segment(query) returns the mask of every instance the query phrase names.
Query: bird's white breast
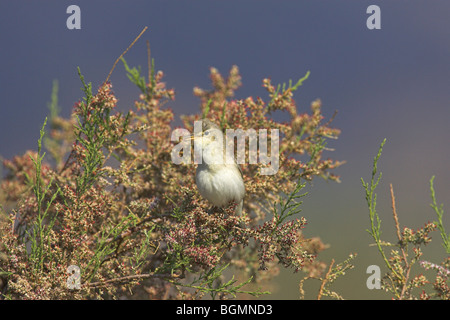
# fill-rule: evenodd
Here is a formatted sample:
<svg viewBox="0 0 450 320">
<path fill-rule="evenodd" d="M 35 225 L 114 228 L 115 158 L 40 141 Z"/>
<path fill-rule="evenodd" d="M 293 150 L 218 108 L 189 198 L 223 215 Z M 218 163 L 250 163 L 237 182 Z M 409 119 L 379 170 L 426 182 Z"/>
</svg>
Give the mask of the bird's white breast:
<svg viewBox="0 0 450 320">
<path fill-rule="evenodd" d="M 231 201 L 238 203 L 242 200 L 245 194 L 245 187 L 240 175 L 239 169 L 230 165 L 210 166 L 208 171 L 208 165 L 204 164 L 197 167 L 196 181 L 200 194 L 214 205 L 220 207 L 227 205 Z"/>
</svg>

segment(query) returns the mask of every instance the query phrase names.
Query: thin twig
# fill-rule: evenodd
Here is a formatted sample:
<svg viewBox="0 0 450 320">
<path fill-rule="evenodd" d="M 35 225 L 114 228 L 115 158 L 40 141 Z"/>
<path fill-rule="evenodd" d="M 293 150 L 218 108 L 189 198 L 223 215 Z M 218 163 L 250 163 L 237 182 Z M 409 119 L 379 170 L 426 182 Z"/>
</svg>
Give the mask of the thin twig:
<svg viewBox="0 0 450 320">
<path fill-rule="evenodd" d="M 337 115 L 338 111 L 339 110 L 335 110 L 332 116 L 328 121 L 328 122 L 323 125 L 326 127 L 328 127 L 334 120 Z M 331 137 L 329 138 L 338 139 L 335 137 Z"/>
<path fill-rule="evenodd" d="M 135 43 L 142 35 L 147 29 L 148 28 L 147 25 L 129 46 L 117 59 L 114 64 L 107 77 L 105 81 L 105 83 L 108 82 L 109 79 L 112 73 L 115 68 L 115 67 L 118 62 L 126 53 Z"/>
<path fill-rule="evenodd" d="M 395 198 L 392 184 L 390 184 L 391 201 L 393 213 L 393 218 L 394 218 L 397 235 L 397 236 L 399 240 L 399 245 L 403 256 L 404 264 L 405 262 L 406 275 L 403 280 L 404 281 L 401 293 L 399 298 L 402 300 L 406 291 L 407 285 L 409 278 L 411 267 L 408 262 L 406 253 L 403 246 L 402 238 L 399 223 L 398 216 L 396 211 Z"/>
<path fill-rule="evenodd" d="M 125 231 L 118 235 L 114 237 L 110 237 L 105 240 L 104 241 L 104 245 L 110 244 L 112 242 L 117 241 L 121 241 L 135 232 L 141 230 L 141 225 L 143 229 L 148 228 L 142 224 L 148 222 L 152 222 L 154 226 L 156 224 L 157 224 L 162 221 L 160 220 L 165 217 L 170 217 L 170 214 L 162 214 L 156 217 L 152 216 L 150 216 L 145 218 L 141 220 L 135 225 L 132 226 Z"/>
<path fill-rule="evenodd" d="M 320 300 L 323 293 L 323 290 L 325 286 L 326 282 L 328 282 L 328 279 L 335 261 L 336 260 L 332 259 L 327 273 L 326 273 L 325 277 L 322 281 L 317 298 L 317 300 Z"/>
<path fill-rule="evenodd" d="M 142 274 L 132 275 L 121 277 L 111 279 L 103 281 L 94 282 L 86 284 L 85 286 L 92 288 L 102 287 L 112 283 L 122 282 L 125 281 L 140 280 L 150 278 L 178 278 L 178 276 L 174 274 L 166 273 L 168 274 L 149 273 L 147 274 Z"/>
<path fill-rule="evenodd" d="M 396 210 L 395 202 L 395 198 L 392 184 L 390 184 L 391 202 L 393 213 L 393 218 L 394 218 L 397 235 L 399 242 L 403 241 L 402 240 L 399 223 L 398 216 Z"/>
</svg>

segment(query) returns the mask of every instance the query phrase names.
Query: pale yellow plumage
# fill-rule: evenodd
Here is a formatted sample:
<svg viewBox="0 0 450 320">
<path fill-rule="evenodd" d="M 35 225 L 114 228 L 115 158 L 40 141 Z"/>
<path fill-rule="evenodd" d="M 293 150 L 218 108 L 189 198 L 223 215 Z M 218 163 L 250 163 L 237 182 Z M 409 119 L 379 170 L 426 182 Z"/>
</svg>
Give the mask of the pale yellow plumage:
<svg viewBox="0 0 450 320">
<path fill-rule="evenodd" d="M 200 194 L 212 204 L 217 207 L 225 207 L 232 201 L 237 202 L 236 214 L 242 215 L 243 201 L 245 194 L 245 187 L 241 170 L 232 157 L 232 161 L 227 164 L 225 143 L 223 133 L 217 125 L 208 119 L 202 119 L 202 134 L 194 137 L 195 143 L 198 143 L 202 152 L 202 163 L 198 165 L 196 173 L 196 183 Z"/>
</svg>

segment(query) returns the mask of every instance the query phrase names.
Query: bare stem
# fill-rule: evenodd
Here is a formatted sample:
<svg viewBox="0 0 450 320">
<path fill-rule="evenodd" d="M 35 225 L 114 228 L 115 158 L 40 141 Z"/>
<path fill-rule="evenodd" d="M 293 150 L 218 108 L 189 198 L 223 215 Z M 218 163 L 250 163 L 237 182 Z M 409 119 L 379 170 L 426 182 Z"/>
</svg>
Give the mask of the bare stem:
<svg viewBox="0 0 450 320">
<path fill-rule="evenodd" d="M 325 286 L 326 282 L 328 282 L 328 279 L 335 261 L 336 260 L 332 259 L 328 270 L 327 273 L 322 281 L 317 298 L 317 300 L 320 300 L 323 293 L 323 290 Z"/>
<path fill-rule="evenodd" d="M 399 241 L 399 245 L 403 256 L 404 264 L 405 262 L 406 276 L 402 278 L 403 282 L 403 285 L 401 293 L 399 299 L 402 300 L 406 291 L 407 285 L 409 278 L 411 267 L 408 262 L 407 255 L 403 244 L 402 239 L 399 223 L 398 216 L 396 211 L 395 198 L 392 184 L 390 184 L 391 201 L 393 213 L 393 218 L 394 218 L 397 235 Z"/>
<path fill-rule="evenodd" d="M 126 53 L 135 43 L 142 35 L 147 29 L 148 28 L 147 25 L 129 46 L 117 59 L 114 64 L 107 77 L 105 81 L 105 83 L 108 82 L 109 79 L 112 73 L 115 68 L 115 67 L 118 62 Z"/>
<path fill-rule="evenodd" d="M 102 287 L 112 283 L 132 281 L 133 280 L 140 280 L 150 278 L 177 278 L 178 276 L 174 274 L 164 274 L 153 273 L 149 273 L 145 274 L 139 274 L 120 277 L 107 280 L 103 281 L 93 282 L 85 285 L 91 288 L 93 288 Z"/>
</svg>

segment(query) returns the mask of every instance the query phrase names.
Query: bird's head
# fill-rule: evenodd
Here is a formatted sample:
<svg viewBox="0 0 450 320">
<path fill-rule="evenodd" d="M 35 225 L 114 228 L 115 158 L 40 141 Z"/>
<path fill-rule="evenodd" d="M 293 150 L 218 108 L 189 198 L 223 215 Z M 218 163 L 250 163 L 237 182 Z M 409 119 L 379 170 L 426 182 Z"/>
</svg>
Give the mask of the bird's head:
<svg viewBox="0 0 450 320">
<path fill-rule="evenodd" d="M 198 145 L 202 151 L 202 156 L 206 163 L 217 163 L 218 160 L 220 164 L 223 163 L 225 147 L 224 135 L 220 127 L 210 120 L 206 119 L 202 119 L 202 131 L 193 134 L 191 138 L 194 142 L 194 143 Z"/>
<path fill-rule="evenodd" d="M 222 131 L 219 126 L 215 124 L 215 123 L 208 119 L 202 119 L 202 131 L 194 134 L 191 139 L 197 143 L 204 149 L 213 146 L 217 147 L 224 142 L 224 136 Z"/>
</svg>

